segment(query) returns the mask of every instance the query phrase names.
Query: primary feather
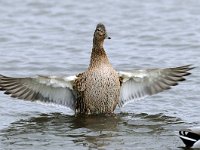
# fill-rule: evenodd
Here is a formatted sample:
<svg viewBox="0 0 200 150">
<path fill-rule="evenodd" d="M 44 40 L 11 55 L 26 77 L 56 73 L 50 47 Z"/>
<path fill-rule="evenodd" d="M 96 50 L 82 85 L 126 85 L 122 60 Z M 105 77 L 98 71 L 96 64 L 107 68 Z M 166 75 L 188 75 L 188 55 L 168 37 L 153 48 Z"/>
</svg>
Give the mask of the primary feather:
<svg viewBox="0 0 200 150">
<path fill-rule="evenodd" d="M 76 94 L 74 90 L 73 92 L 72 86 L 75 76 L 71 77 L 64 77 L 60 78 L 55 76 L 38 76 L 33 78 L 29 77 L 25 78 L 16 78 L 0 75 L 0 90 L 6 91 L 4 93 L 9 95 L 12 97 L 27 100 L 33 101 L 40 100 L 38 101 L 53 103 L 58 104 L 65 105 L 69 107 L 74 110 L 74 108 L 76 98 Z"/>
<path fill-rule="evenodd" d="M 171 86 L 173 86 L 177 85 L 179 81 L 183 81 L 185 80 L 184 76 L 186 76 L 190 74 L 188 71 L 194 68 L 189 65 L 178 67 L 173 68 L 157 69 L 137 70 L 130 72 L 119 72 L 119 75 L 122 81 L 122 83 L 120 93 L 120 100 L 119 105 L 120 107 L 127 103 L 128 103 L 135 100 L 141 99 L 148 96 L 158 93 L 171 88 Z"/>
</svg>

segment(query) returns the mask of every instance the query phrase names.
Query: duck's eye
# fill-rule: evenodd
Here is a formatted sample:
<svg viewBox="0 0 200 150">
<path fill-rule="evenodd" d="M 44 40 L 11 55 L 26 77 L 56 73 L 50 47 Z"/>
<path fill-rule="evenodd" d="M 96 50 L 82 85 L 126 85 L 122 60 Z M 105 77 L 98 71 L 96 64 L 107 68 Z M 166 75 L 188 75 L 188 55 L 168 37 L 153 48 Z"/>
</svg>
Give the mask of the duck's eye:
<svg viewBox="0 0 200 150">
<path fill-rule="evenodd" d="M 97 31 L 101 31 L 98 27 L 97 30 Z"/>
</svg>

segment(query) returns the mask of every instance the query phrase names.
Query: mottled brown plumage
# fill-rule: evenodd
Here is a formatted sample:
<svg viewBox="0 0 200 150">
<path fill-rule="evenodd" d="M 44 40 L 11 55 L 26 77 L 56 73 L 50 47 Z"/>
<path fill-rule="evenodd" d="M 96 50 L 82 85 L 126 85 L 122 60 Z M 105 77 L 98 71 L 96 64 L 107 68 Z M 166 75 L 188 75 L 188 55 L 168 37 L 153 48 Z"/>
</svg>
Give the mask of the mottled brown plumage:
<svg viewBox="0 0 200 150">
<path fill-rule="evenodd" d="M 20 78 L 16 78 L 0 75 L 0 89 L 12 97 L 33 101 L 38 101 L 53 103 L 67 106 L 74 110 L 76 114 L 95 114 L 106 113 L 108 114 L 113 113 L 117 105 L 121 107 L 127 103 L 147 97 L 171 88 L 171 86 L 175 86 L 181 81 L 185 80 L 184 76 L 190 75 L 189 70 L 194 69 L 189 65 L 179 67 L 158 69 L 134 70 L 130 72 L 115 71 L 110 63 L 103 46 L 104 41 L 108 36 L 104 24 L 98 24 L 94 33 L 93 42 L 93 46 L 89 65 L 88 69 L 84 72 L 74 76 L 65 77 L 47 76 L 43 76 Z"/>
<path fill-rule="evenodd" d="M 108 113 L 113 113 L 114 109 L 115 109 L 118 102 L 119 102 L 120 84 L 118 74 L 113 68 L 109 61 L 103 46 L 104 39 L 109 38 L 107 35 L 106 30 L 103 24 L 98 24 L 94 33 L 93 42 L 93 46 L 90 60 L 90 64 L 88 69 L 86 72 L 79 74 L 77 80 L 76 78 L 74 88 L 77 89 L 79 96 L 77 100 L 76 112 L 79 113 L 89 114 Z"/>
</svg>

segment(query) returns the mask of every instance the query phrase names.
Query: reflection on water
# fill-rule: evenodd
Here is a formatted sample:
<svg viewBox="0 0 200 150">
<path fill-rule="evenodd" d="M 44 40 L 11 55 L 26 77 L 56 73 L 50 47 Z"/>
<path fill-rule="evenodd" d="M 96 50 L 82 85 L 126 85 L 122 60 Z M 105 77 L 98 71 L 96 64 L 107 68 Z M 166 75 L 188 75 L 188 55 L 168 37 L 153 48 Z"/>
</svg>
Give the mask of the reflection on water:
<svg viewBox="0 0 200 150">
<path fill-rule="evenodd" d="M 30 118 L 25 120 L 20 120 L 12 123 L 8 128 L 1 130 L 2 136 L 3 136 L 2 143 L 4 147 L 8 147 L 12 148 L 16 146 L 20 147 L 26 146 L 27 148 L 32 145 L 40 147 L 47 147 L 55 144 L 58 146 L 62 146 L 73 147 L 72 142 L 78 147 L 83 146 L 86 148 L 103 148 L 108 147 L 112 148 L 116 146 L 113 142 L 123 145 L 127 147 L 131 144 L 135 143 L 137 146 L 137 143 L 144 144 L 140 140 L 144 138 L 150 138 L 152 141 L 157 140 L 158 136 L 163 135 L 175 137 L 175 135 L 169 130 L 175 130 L 174 126 L 179 126 L 184 122 L 181 119 L 160 114 L 150 115 L 144 113 L 140 114 L 134 114 L 122 113 L 110 116 L 95 116 L 71 116 L 65 115 L 58 113 L 52 113 L 50 114 L 40 114 L 39 116 Z M 162 145 L 159 144 L 158 147 Z"/>
</svg>

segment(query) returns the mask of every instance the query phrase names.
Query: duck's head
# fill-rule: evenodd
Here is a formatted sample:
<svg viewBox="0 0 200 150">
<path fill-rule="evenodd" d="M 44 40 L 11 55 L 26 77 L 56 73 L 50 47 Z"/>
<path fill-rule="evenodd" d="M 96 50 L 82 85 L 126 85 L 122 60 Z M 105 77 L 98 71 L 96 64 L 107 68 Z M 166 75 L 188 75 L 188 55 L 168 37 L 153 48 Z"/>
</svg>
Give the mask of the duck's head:
<svg viewBox="0 0 200 150">
<path fill-rule="evenodd" d="M 105 39 L 111 39 L 107 34 L 105 26 L 101 23 L 100 23 L 98 24 L 97 24 L 94 34 L 94 39 L 99 41 L 103 41 Z"/>
</svg>

